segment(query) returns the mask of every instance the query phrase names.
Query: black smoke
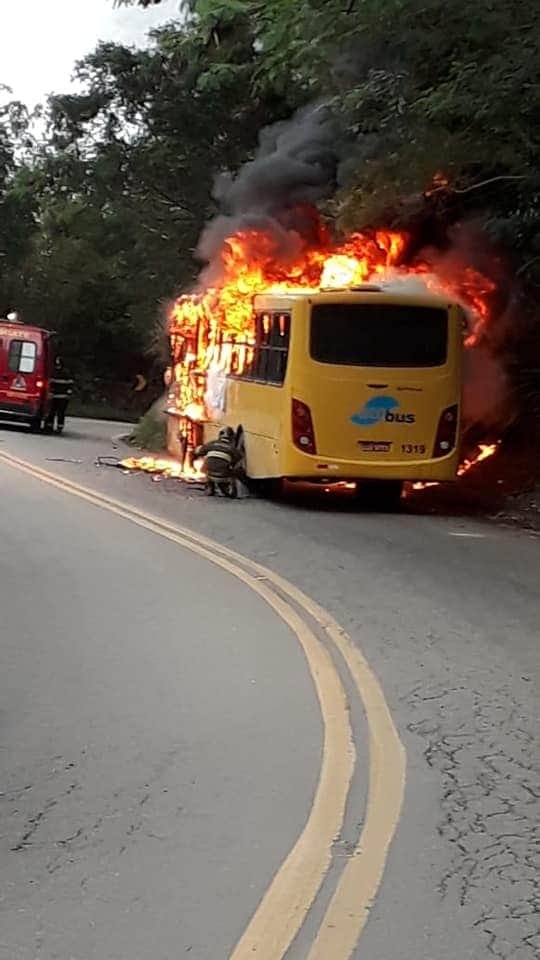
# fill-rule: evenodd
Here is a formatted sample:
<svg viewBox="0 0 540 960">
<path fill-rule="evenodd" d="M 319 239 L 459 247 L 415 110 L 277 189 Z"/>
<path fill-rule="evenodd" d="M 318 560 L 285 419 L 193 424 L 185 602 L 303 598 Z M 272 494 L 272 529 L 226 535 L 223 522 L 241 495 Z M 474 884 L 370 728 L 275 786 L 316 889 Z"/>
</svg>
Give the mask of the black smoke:
<svg viewBox="0 0 540 960">
<path fill-rule="evenodd" d="M 262 231 L 273 239 L 276 256 L 287 262 L 297 256 L 302 247 L 322 241 L 317 205 L 333 196 L 342 182 L 345 163 L 355 147 L 341 130 L 337 121 L 326 104 L 320 103 L 300 110 L 289 120 L 280 122 L 262 130 L 259 136 L 259 145 L 253 160 L 249 161 L 236 174 L 228 171 L 218 175 L 213 194 L 221 213 L 203 230 L 197 253 L 201 260 L 215 267 L 226 238 L 239 231 Z M 202 281 L 209 282 L 206 270 Z"/>
<path fill-rule="evenodd" d="M 326 103 L 317 103 L 299 111 L 289 120 L 262 129 L 254 158 L 236 172 L 225 171 L 217 177 L 213 193 L 219 212 L 203 231 L 197 250 L 198 257 L 205 265 L 199 281 L 202 288 L 219 281 L 222 264 L 221 257 L 226 239 L 239 232 L 253 232 L 254 245 L 263 233 L 266 252 L 274 262 L 293 263 L 308 247 L 324 248 L 329 239 L 318 212 L 319 205 L 328 200 L 358 172 L 373 147 L 366 138 L 351 139 L 341 128 L 338 119 Z M 532 329 L 530 317 L 525 323 L 512 275 L 506 272 L 482 228 L 482 211 L 461 210 L 450 185 L 436 210 L 426 197 L 415 204 L 415 212 L 408 222 L 398 224 L 410 233 L 412 240 L 406 256 L 425 261 L 441 276 L 456 275 L 469 264 L 496 281 L 500 302 L 493 305 L 492 322 L 477 347 L 466 352 L 464 399 L 466 420 L 486 430 L 504 430 L 519 414 L 521 404 L 515 376 L 517 343 Z M 391 211 L 381 226 L 392 226 Z"/>
</svg>

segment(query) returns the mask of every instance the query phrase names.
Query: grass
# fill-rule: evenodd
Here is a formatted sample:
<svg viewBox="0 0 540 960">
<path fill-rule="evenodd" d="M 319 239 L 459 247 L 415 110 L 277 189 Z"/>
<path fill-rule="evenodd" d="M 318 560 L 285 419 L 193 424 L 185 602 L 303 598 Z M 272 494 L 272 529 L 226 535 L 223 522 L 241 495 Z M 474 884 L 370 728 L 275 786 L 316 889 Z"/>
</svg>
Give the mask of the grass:
<svg viewBox="0 0 540 960">
<path fill-rule="evenodd" d="M 130 438 L 130 442 L 134 445 L 152 453 L 158 453 L 166 450 L 167 444 L 167 426 L 166 419 L 162 414 L 158 414 L 154 408 L 151 408 L 139 421 L 132 432 Z"/>
</svg>

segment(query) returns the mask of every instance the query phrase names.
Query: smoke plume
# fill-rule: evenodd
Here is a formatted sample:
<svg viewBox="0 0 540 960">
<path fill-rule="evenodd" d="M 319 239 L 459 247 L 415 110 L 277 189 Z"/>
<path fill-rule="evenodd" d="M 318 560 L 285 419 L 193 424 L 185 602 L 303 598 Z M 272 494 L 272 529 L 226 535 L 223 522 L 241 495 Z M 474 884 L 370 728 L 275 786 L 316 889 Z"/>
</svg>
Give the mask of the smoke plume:
<svg viewBox="0 0 540 960">
<path fill-rule="evenodd" d="M 220 212 L 203 231 L 198 248 L 198 257 L 206 264 L 200 277 L 201 288 L 218 283 L 222 265 L 221 256 L 226 239 L 241 231 L 254 234 L 254 258 L 264 233 L 264 254 L 277 263 L 292 264 L 304 250 L 316 246 L 323 248 L 331 243 L 317 211 L 317 205 L 333 196 L 355 167 L 362 163 L 362 144 L 344 136 L 326 104 L 319 103 L 299 111 L 289 120 L 274 125 L 261 131 L 256 156 L 236 173 L 224 172 L 216 180 L 214 194 Z M 465 351 L 464 372 L 464 418 L 467 425 L 478 424 L 489 430 L 503 430 L 516 417 L 518 410 L 510 375 L 512 328 L 517 324 L 509 305 L 512 301 L 511 284 L 502 264 L 476 222 L 461 224 L 442 231 L 444 249 L 415 247 L 414 262 L 423 261 L 449 288 L 466 291 L 466 279 L 469 268 L 479 271 L 492 282 L 495 293 L 491 298 L 489 322 L 474 346 Z M 422 281 L 416 278 L 412 281 L 417 287 Z"/>
<path fill-rule="evenodd" d="M 489 312 L 474 343 L 464 350 L 463 363 L 463 416 L 465 428 L 477 426 L 483 428 L 487 434 L 497 434 L 509 427 L 519 414 L 517 398 L 509 371 L 510 331 L 516 321 L 515 308 L 514 282 L 507 266 L 484 234 L 480 219 L 471 219 L 451 226 L 446 232 L 446 248 L 442 250 L 431 247 L 420 251 L 417 257 L 430 265 L 435 276 L 455 290 L 462 292 L 464 302 L 467 302 L 468 275 L 471 270 L 486 278 L 492 290 L 486 296 Z"/>
<path fill-rule="evenodd" d="M 342 169 L 354 146 L 342 134 L 327 105 L 320 103 L 300 110 L 289 120 L 277 123 L 261 131 L 255 157 L 234 174 L 227 171 L 218 176 L 213 190 L 221 213 L 203 230 L 198 249 L 198 257 L 210 266 L 201 279 L 204 284 L 214 279 L 224 240 L 238 231 L 262 230 L 271 238 L 276 258 L 288 262 L 296 258 L 303 247 L 320 241 L 320 221 L 315 211 L 317 204 L 331 197 L 342 182 Z"/>
</svg>

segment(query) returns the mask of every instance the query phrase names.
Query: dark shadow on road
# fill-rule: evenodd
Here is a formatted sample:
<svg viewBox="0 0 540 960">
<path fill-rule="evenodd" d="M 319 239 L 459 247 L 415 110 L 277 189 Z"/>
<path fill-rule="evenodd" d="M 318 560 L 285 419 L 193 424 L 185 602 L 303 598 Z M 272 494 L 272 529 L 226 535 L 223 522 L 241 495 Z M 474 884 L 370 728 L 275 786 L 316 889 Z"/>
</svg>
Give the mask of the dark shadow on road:
<svg viewBox="0 0 540 960">
<path fill-rule="evenodd" d="M 7 422 L 0 422 L 0 432 L 13 433 L 31 433 L 30 429 L 28 425 L 23 423 L 14 423 L 5 421 Z"/>
</svg>

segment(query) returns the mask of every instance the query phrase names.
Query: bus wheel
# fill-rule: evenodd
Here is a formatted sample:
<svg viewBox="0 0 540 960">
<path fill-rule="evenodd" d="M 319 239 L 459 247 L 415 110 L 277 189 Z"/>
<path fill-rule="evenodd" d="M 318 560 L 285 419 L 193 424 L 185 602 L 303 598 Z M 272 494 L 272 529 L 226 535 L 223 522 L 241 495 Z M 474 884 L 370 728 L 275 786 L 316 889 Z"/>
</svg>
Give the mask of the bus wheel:
<svg viewBox="0 0 540 960">
<path fill-rule="evenodd" d="M 258 479 L 250 478 L 247 473 L 247 459 L 244 433 L 240 427 L 237 432 L 237 447 L 241 455 L 241 459 L 238 466 L 239 474 L 239 479 L 243 485 L 247 488 L 252 496 L 262 498 L 270 498 L 279 496 L 282 488 L 282 479 L 276 478 Z"/>
<path fill-rule="evenodd" d="M 271 499 L 278 499 L 281 495 L 283 491 L 283 480 L 280 478 L 268 478 L 254 482 L 256 483 L 259 496 Z"/>
<path fill-rule="evenodd" d="M 247 458 L 244 434 L 240 426 L 237 433 L 236 445 L 241 458 L 237 466 L 237 472 L 238 480 L 251 494 L 256 495 L 257 491 L 257 482 L 248 477 L 247 470 Z"/>
<path fill-rule="evenodd" d="M 403 487 L 403 481 L 385 480 L 366 480 L 358 482 L 355 495 L 358 503 L 366 509 L 376 511 L 389 512 L 397 510 L 399 508 Z"/>
</svg>

